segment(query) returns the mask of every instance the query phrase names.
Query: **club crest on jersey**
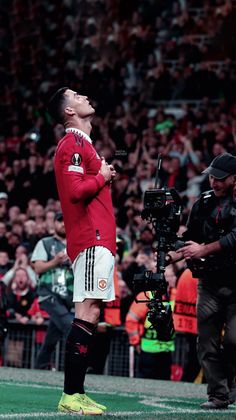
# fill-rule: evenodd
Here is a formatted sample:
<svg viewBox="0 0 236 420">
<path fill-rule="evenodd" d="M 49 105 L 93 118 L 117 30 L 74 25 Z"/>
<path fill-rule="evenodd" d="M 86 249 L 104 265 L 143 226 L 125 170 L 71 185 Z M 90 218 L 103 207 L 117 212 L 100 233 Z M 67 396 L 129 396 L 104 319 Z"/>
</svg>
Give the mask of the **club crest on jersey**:
<svg viewBox="0 0 236 420">
<path fill-rule="evenodd" d="M 98 278 L 98 288 L 103 291 L 107 288 L 107 279 L 102 278 Z"/>
<path fill-rule="evenodd" d="M 71 159 L 72 164 L 75 166 L 79 166 L 81 164 L 82 160 L 82 159 L 79 153 L 74 153 Z"/>
</svg>

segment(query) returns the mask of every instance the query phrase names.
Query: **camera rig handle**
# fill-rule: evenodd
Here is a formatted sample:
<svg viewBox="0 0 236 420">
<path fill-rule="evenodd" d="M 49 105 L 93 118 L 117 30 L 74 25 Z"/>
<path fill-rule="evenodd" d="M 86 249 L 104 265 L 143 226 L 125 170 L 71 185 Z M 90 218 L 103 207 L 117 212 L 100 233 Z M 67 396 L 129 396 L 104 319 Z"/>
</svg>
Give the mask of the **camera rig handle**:
<svg viewBox="0 0 236 420">
<path fill-rule="evenodd" d="M 168 341 L 172 339 L 174 334 L 174 329 L 171 306 L 169 301 L 168 284 L 165 278 L 166 256 L 169 250 L 175 250 L 175 245 L 178 240 L 177 233 L 180 224 L 181 206 L 181 199 L 177 191 L 173 188 L 165 188 L 157 189 L 158 177 L 161 161 L 161 156 L 159 155 L 154 189 L 147 190 L 144 195 L 144 208 L 141 213 L 142 218 L 152 225 L 155 235 L 157 244 L 156 249 L 157 256 L 156 269 L 155 273 L 146 269 L 143 274 L 136 274 L 133 281 L 134 291 L 136 295 L 143 290 L 146 294 L 147 300 L 138 301 L 136 297 L 136 302 L 145 302 L 148 307 L 148 318 L 151 323 L 152 327 L 156 330 L 158 339 L 164 341 Z M 151 293 L 151 298 L 147 295 L 147 291 Z"/>
</svg>

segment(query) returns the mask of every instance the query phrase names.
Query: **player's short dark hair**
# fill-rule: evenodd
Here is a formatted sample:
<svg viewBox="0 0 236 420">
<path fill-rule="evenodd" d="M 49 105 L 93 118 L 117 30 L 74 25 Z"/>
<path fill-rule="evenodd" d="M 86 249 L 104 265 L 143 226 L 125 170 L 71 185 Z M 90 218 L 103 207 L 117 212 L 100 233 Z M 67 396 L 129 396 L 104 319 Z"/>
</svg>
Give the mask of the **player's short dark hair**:
<svg viewBox="0 0 236 420">
<path fill-rule="evenodd" d="M 69 89 L 68 87 L 63 87 L 59 89 L 58 89 L 49 99 L 47 108 L 49 113 L 53 118 L 56 122 L 63 124 L 64 122 L 64 116 L 63 109 L 62 105 L 65 100 L 65 96 L 64 95 L 65 91 Z"/>
</svg>

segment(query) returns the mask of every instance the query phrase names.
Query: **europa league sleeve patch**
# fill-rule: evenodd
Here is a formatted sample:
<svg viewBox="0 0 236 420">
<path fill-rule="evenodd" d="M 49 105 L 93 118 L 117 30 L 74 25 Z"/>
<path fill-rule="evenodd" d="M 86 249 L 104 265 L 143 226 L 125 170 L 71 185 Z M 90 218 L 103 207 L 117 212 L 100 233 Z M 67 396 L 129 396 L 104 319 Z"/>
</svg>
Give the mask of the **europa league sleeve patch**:
<svg viewBox="0 0 236 420">
<path fill-rule="evenodd" d="M 78 153 L 74 153 L 71 158 L 71 163 L 75 166 L 80 166 L 80 165 L 82 161 L 81 155 Z"/>
<path fill-rule="evenodd" d="M 73 164 L 68 166 L 68 171 L 71 172 L 77 172 L 83 174 L 84 174 L 84 170 L 83 167 L 80 166 L 82 162 L 82 158 L 80 154 L 78 153 L 74 153 L 71 158 L 71 163 Z"/>
</svg>

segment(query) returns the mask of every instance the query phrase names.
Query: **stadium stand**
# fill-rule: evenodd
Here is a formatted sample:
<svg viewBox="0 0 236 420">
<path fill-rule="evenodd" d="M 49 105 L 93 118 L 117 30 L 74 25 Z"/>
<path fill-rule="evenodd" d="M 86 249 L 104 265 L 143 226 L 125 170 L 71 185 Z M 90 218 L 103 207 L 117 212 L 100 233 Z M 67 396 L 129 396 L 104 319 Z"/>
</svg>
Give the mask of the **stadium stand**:
<svg viewBox="0 0 236 420">
<path fill-rule="evenodd" d="M 184 225 L 191 205 L 199 194 L 209 186 L 202 172 L 214 157 L 225 151 L 236 154 L 236 104 L 235 99 L 236 71 L 235 28 L 236 2 L 232 0 L 181 0 L 177 1 L 129 0 L 57 0 L 13 1 L 0 0 L 0 78 L 1 82 L 0 161 L 0 272 L 2 277 L 15 264 L 15 252 L 18 246 L 23 245 L 29 258 L 36 243 L 39 239 L 52 233 L 50 219 L 54 213 L 60 210 L 53 169 L 53 156 L 55 147 L 63 132 L 61 125 L 54 126 L 45 108 L 49 93 L 58 86 L 68 85 L 92 98 L 97 110 L 94 126 L 93 137 L 98 152 L 115 165 L 118 175 L 113 191 L 113 197 L 120 240 L 118 270 L 127 275 L 123 267 L 123 260 L 135 259 L 140 249 L 144 244 L 141 233 L 146 224 L 139 218 L 144 190 L 153 184 L 156 170 L 156 160 L 159 153 L 163 154 L 163 164 L 160 176 L 162 185 L 175 186 L 180 192 L 185 204 L 182 221 Z"/>
</svg>

